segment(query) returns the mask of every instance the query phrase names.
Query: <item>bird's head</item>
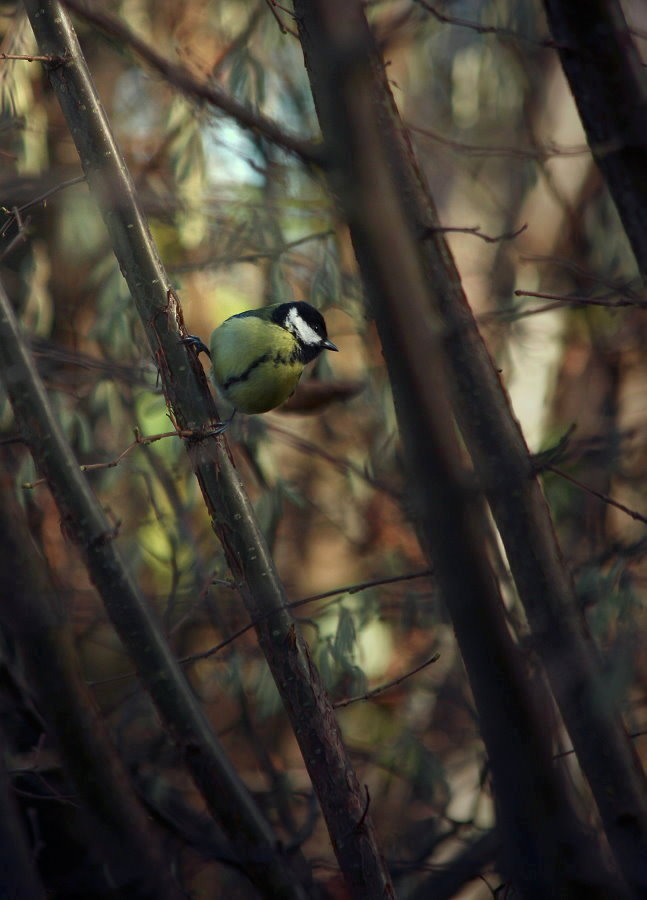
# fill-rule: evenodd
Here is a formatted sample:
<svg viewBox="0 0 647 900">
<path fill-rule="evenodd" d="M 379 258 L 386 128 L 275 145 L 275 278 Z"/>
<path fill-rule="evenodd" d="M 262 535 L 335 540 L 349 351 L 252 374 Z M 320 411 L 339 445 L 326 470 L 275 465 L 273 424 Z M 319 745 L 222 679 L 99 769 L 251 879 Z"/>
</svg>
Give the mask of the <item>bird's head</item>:
<svg viewBox="0 0 647 900">
<path fill-rule="evenodd" d="M 326 325 L 323 317 L 319 311 L 309 304 L 303 301 L 278 304 L 273 307 L 271 315 L 272 321 L 284 328 L 292 334 L 298 343 L 303 353 L 306 362 L 313 360 L 323 349 L 338 351 L 337 346 L 328 339 Z"/>
</svg>

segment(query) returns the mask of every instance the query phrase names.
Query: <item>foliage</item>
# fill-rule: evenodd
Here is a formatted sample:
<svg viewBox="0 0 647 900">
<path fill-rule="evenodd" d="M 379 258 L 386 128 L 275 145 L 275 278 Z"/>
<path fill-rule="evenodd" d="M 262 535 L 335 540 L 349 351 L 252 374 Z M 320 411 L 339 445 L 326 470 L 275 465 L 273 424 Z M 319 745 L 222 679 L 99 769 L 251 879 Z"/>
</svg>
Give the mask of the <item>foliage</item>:
<svg viewBox="0 0 647 900">
<path fill-rule="evenodd" d="M 78 20 L 81 42 L 160 249 L 177 287 L 189 331 L 203 336 L 230 314 L 280 299 L 307 299 L 321 309 L 341 353 L 323 360 L 310 377 L 348 386 L 346 400 L 325 399 L 313 416 L 291 410 L 233 422 L 228 441 L 291 600 L 317 597 L 295 612 L 335 702 L 400 677 L 439 649 L 440 661 L 390 689 L 338 712 L 349 748 L 370 794 L 370 810 L 395 871 L 400 863 L 407 876 L 459 854 L 461 844 L 494 823 L 472 700 L 445 612 L 428 578 L 388 582 L 426 568 L 411 519 L 390 389 L 374 324 L 365 308 L 352 247 L 318 172 L 214 110 L 184 95 L 109 36 Z M 534 452 L 551 445 L 556 432 L 578 425 L 544 484 L 592 631 L 609 669 L 609 687 L 636 732 L 646 728 L 644 646 L 634 637 L 644 626 L 645 345 L 638 273 L 622 227 L 590 155 L 554 52 L 542 42 L 547 31 L 538 2 L 467 2 L 442 7 L 443 22 L 422 2 L 403 17 L 399 4 L 376 3 L 371 20 L 382 37 L 391 85 L 445 226 L 468 295 Z M 180 442 L 174 436 L 136 447 L 114 467 L 107 467 L 131 444 L 135 430 L 147 437 L 172 430 L 154 362 L 85 183 L 58 188 L 81 173 L 64 121 L 36 62 L 5 60 L 0 75 L 0 152 L 7 160 L 2 178 L 6 221 L 2 279 L 19 313 L 56 414 L 82 465 L 107 464 L 87 474 L 115 529 L 130 571 L 144 591 L 234 764 L 266 812 L 279 840 L 289 844 L 305 831 L 304 852 L 324 884 L 335 861 L 320 820 L 313 821 L 306 772 L 262 656 L 250 631 L 211 655 L 203 655 L 248 624 Z M 144 4 L 123 0 L 116 13 L 165 55 L 297 135 L 316 136 L 316 122 L 301 55 L 288 12 L 273 4 Z M 177 811 L 205 813 L 145 699 L 44 485 L 35 484 L 23 500 L 33 533 L 64 598 L 85 675 L 150 808 L 164 821 Z M 219 897 L 236 876 L 185 841 L 177 879 L 195 897 Z M 2 457 L 16 486 L 37 481 L 31 462 L 3 408 Z M 35 53 L 28 26 L 20 10 L 0 21 L 6 53 Z M 41 768 L 38 732 L 27 749 L 6 721 L 9 769 Z M 414 850 L 408 836 L 433 817 L 447 825 Z M 10 210 L 22 206 L 23 240 L 9 246 L 18 231 Z M 469 897 L 489 897 L 488 887 L 478 882 Z M 500 875 L 491 867 L 488 882 L 496 888 Z M 574 476 L 580 484 L 565 481 L 554 469 Z"/>
</svg>

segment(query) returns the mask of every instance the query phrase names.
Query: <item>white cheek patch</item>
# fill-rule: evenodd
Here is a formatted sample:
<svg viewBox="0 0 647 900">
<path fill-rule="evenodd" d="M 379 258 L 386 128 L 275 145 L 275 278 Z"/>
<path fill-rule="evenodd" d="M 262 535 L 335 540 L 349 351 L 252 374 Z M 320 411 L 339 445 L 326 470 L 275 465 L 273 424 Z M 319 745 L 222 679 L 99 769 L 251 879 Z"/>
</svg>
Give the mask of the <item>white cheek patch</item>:
<svg viewBox="0 0 647 900">
<path fill-rule="evenodd" d="M 285 320 L 285 326 L 290 331 L 305 344 L 312 345 L 319 345 L 322 341 L 322 337 L 301 317 L 296 309 L 292 307 L 289 311 Z"/>
</svg>

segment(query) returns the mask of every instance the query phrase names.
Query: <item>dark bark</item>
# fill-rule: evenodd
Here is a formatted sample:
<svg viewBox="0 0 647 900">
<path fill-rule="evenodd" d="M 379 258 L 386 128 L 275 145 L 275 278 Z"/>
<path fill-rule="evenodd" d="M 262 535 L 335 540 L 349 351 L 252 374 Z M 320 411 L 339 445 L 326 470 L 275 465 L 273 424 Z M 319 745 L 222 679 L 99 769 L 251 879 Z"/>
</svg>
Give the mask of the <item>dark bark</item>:
<svg viewBox="0 0 647 900">
<path fill-rule="evenodd" d="M 427 900 L 431 898 L 435 900 L 450 900 L 470 882 L 478 877 L 486 867 L 491 866 L 500 850 L 500 838 L 496 831 L 492 830 L 470 844 L 457 858 L 453 859 L 446 865 L 445 869 L 426 878 L 407 896 L 405 900 Z"/>
<path fill-rule="evenodd" d="M 45 477 L 57 503 L 65 533 L 78 545 L 92 579 L 104 602 L 108 615 L 131 657 L 142 680 L 213 814 L 219 818 L 232 841 L 232 859 L 259 887 L 276 892 L 277 896 L 302 897 L 298 885 L 291 886 L 287 866 L 276 852 L 271 830 L 226 756 L 169 646 L 154 615 L 130 578 L 115 544 L 116 538 L 99 503 L 89 487 L 49 405 L 44 388 L 20 334 L 16 320 L 5 293 L 0 286 L 0 373 L 11 402 L 15 420 L 41 473 Z"/>
<path fill-rule="evenodd" d="M 45 900 L 45 892 L 36 872 L 24 828 L 12 789 L 4 759 L 4 735 L 0 735 L 0 896 L 17 900 Z"/>
<path fill-rule="evenodd" d="M 647 74 L 630 32 L 620 4 L 614 0 L 544 0 L 548 22 L 592 152 L 614 201 L 643 278 L 647 277 Z"/>
<path fill-rule="evenodd" d="M 505 620 L 504 610 L 483 537 L 487 529 L 482 499 L 470 484 L 451 410 L 450 367 L 445 353 L 442 321 L 434 304 L 419 247 L 419 234 L 409 219 L 397 176 L 406 160 L 394 158 L 395 145 L 390 141 L 391 97 L 386 91 L 382 70 L 359 1 L 297 0 L 295 7 L 304 54 L 327 151 L 331 183 L 346 219 L 376 320 L 393 389 L 403 444 L 408 457 L 413 502 L 423 543 L 433 562 L 435 578 L 445 598 L 472 688 L 494 782 L 498 824 L 505 852 L 504 868 L 525 898 L 609 896 L 606 876 L 590 860 L 597 843 L 578 826 L 562 782 L 551 763 L 549 738 Z"/>
<path fill-rule="evenodd" d="M 396 109 L 377 49 L 364 19 L 348 27 L 351 7 L 359 19 L 356 4 L 343 4 L 338 16 L 354 36 L 353 55 L 367 54 L 372 80 L 370 91 L 387 164 L 403 206 L 406 231 L 419 242 L 429 302 L 416 308 L 407 292 L 399 291 L 398 302 L 429 340 L 441 333 L 451 374 L 449 386 L 459 427 L 499 529 L 515 583 L 532 629 L 534 647 L 540 655 L 583 770 L 589 782 L 605 826 L 607 838 L 626 877 L 638 892 L 647 892 L 647 783 L 636 753 L 617 712 L 609 701 L 598 659 L 576 599 L 571 579 L 564 564 L 548 508 L 536 477 L 525 441 L 472 315 L 452 256 L 444 239 L 435 207 L 420 175 L 411 146 Z M 334 143 L 334 99 L 326 106 L 320 101 L 319 113 L 334 170 L 341 171 L 352 162 L 358 147 Z M 307 61 L 310 66 L 319 57 L 317 23 L 306 36 Z M 302 26 L 312 8 L 310 3 L 299 3 Z M 346 189 L 348 203 L 354 189 L 352 184 Z M 398 354 L 406 354 L 406 345 L 400 346 Z"/>
<path fill-rule="evenodd" d="M 0 511 L 0 622 L 6 635 L 15 641 L 39 710 L 60 753 L 63 767 L 77 791 L 86 819 L 88 851 L 104 865 L 110 883 L 140 898 L 179 898 L 184 895 L 173 881 L 170 869 L 166 864 L 158 837 L 153 834 L 147 814 L 138 804 L 134 787 L 116 755 L 105 726 L 81 677 L 71 629 L 56 611 L 60 604 L 47 573 L 45 561 L 39 556 L 8 477 L 0 473 L 3 484 L 3 502 Z M 30 883 L 27 878 L 13 887 L 17 892 Z M 19 896 L 12 891 L 1 896 Z"/>
</svg>

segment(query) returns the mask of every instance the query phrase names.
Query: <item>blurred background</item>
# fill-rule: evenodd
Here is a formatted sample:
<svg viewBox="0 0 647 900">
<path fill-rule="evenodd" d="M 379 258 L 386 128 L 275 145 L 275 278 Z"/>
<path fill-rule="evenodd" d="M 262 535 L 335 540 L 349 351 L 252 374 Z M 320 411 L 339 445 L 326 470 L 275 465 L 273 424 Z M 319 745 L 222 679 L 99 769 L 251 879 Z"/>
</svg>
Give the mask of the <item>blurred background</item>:
<svg viewBox="0 0 647 900">
<path fill-rule="evenodd" d="M 115 37 L 76 21 L 83 50 L 183 308 L 187 329 L 207 340 L 212 329 L 234 313 L 271 302 L 306 299 L 321 310 L 340 353 L 321 356 L 286 409 L 260 417 L 237 417 L 227 437 L 292 601 L 320 597 L 295 611 L 334 701 L 353 698 L 390 681 L 398 682 L 376 696 L 339 708 L 338 717 L 362 784 L 369 785 L 372 814 L 386 855 L 403 893 L 439 873 L 471 842 L 488 835 L 493 819 L 485 759 L 469 691 L 447 618 L 409 521 L 409 505 L 388 378 L 347 236 L 322 177 L 212 108 L 186 98 Z M 371 3 L 369 14 L 382 42 L 393 93 L 435 200 L 467 293 L 533 453 L 553 446 L 569 434 L 558 468 L 575 481 L 547 472 L 544 485 L 578 596 L 604 657 L 609 690 L 623 712 L 643 760 L 647 758 L 645 591 L 647 539 L 647 333 L 638 271 L 612 203 L 592 159 L 537 0 L 466 0 L 452 3 Z M 180 441 L 171 436 L 133 449 L 116 466 L 108 467 L 135 439 L 172 430 L 154 363 L 61 114 L 37 61 L 0 61 L 0 197 L 7 224 L 0 247 L 1 278 L 19 314 L 52 403 L 81 464 L 93 466 L 87 475 L 116 529 L 131 572 L 157 613 L 231 758 L 284 842 L 303 832 L 317 879 L 335 889 L 336 865 L 322 821 L 315 816 L 309 779 L 252 630 L 210 653 L 248 623 Z M 0 455 L 66 603 L 84 671 L 123 755 L 151 801 L 168 811 L 174 802 L 199 812 L 201 803 L 137 682 L 45 485 L 25 486 L 38 478 L 3 398 L 0 408 Z M 314 139 L 319 131 L 290 11 L 271 3 L 126 0 L 103 5 L 161 54 L 276 120 L 286 132 Z M 186 849 L 177 856 L 183 882 L 196 898 L 234 896 L 231 871 Z M 11 771 L 36 770 L 45 784 L 57 760 L 17 732 L 7 695 L 2 707 Z M 0 5 L 0 52 L 18 56 L 36 53 L 30 26 L 20 6 Z M 501 882 L 486 853 L 480 880 L 467 878 L 448 895 L 473 900 L 490 897 Z M 647 7 L 637 0 L 622 4 L 637 45 L 647 64 Z M 520 614 L 504 567 L 500 573 L 512 617 Z M 398 681 L 438 652 L 437 661 Z"/>
</svg>

